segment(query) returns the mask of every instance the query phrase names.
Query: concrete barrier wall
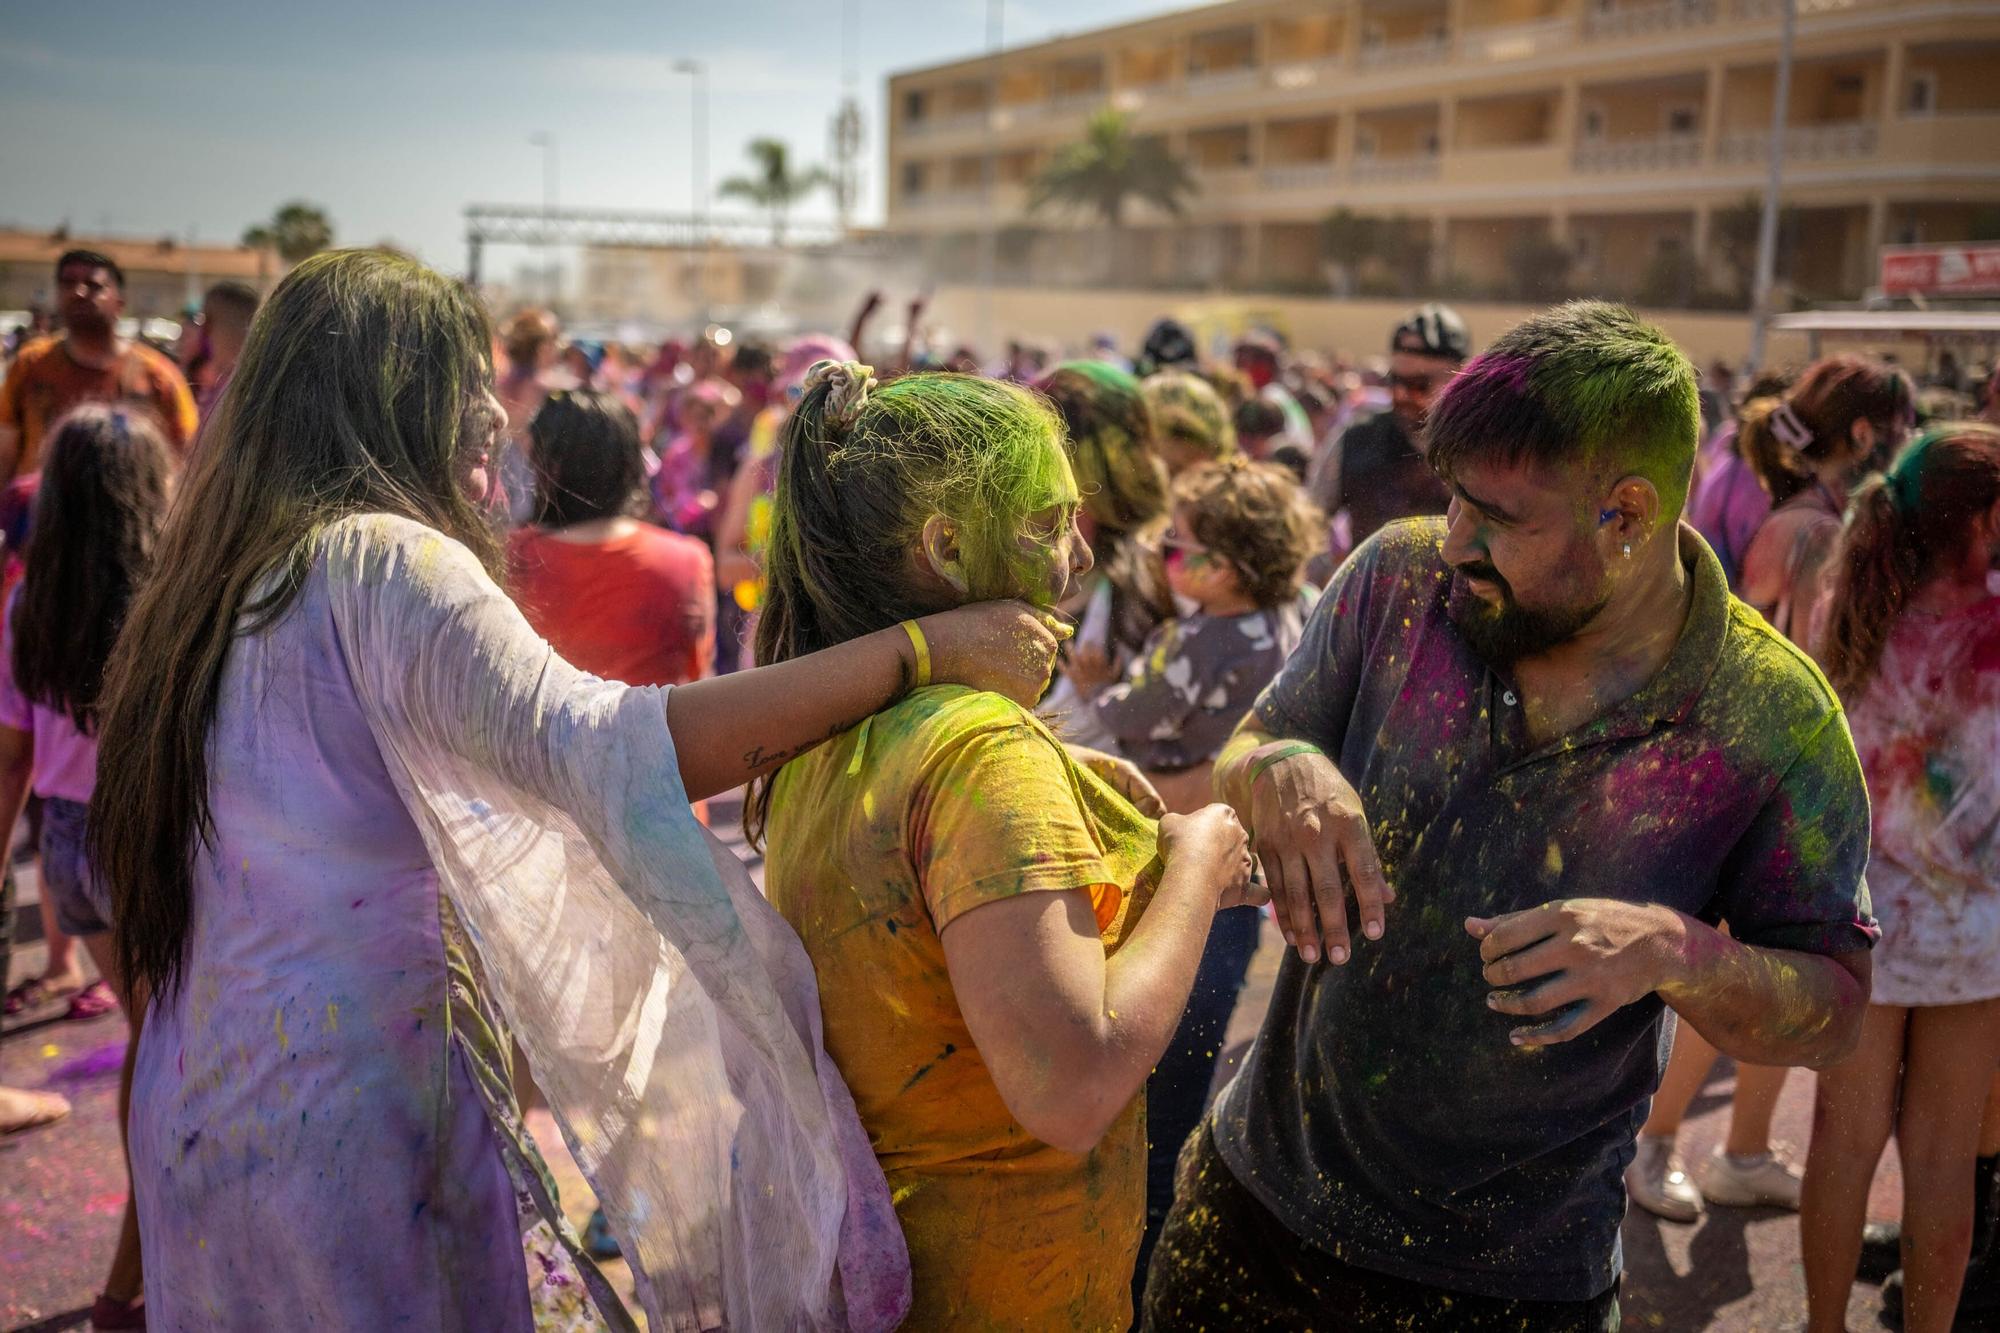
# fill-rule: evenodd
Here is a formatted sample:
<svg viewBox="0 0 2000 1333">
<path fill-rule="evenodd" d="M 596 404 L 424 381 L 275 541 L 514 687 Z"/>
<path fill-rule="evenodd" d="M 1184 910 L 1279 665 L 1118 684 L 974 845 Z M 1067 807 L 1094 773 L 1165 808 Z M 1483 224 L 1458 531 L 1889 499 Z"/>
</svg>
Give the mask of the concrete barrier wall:
<svg viewBox="0 0 2000 1333">
<path fill-rule="evenodd" d="M 1109 332 L 1128 350 L 1136 348 L 1146 329 L 1161 316 L 1172 315 L 1193 329 L 1204 352 L 1225 349 L 1230 336 L 1255 323 L 1279 330 L 1297 347 L 1364 357 L 1385 353 L 1389 332 L 1416 303 L 1409 300 L 1337 299 L 1251 295 L 1162 293 L 1157 291 L 996 288 L 991 294 L 990 335 L 985 332 L 985 306 L 978 288 L 946 285 L 936 289 L 931 305 L 931 320 L 954 339 L 965 339 L 994 352 L 1010 336 L 1048 341 L 1078 351 L 1097 332 Z M 1748 347 L 1749 319 L 1741 313 L 1642 311 L 1667 329 L 1703 369 L 1715 359 L 1740 366 Z M 1537 306 L 1453 302 L 1470 327 L 1477 348 L 1534 312 Z M 1804 336 L 1773 334 L 1766 357 L 1772 365 L 1802 364 L 1808 354 Z"/>
</svg>

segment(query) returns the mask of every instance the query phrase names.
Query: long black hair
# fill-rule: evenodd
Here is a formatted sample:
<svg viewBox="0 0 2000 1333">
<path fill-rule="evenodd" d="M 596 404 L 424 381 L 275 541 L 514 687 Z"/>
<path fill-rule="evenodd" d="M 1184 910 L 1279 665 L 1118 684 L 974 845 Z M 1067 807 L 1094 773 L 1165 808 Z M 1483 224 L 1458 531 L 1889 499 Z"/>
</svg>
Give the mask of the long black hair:
<svg viewBox="0 0 2000 1333">
<path fill-rule="evenodd" d="M 149 415 L 119 407 L 92 404 L 76 408 L 55 423 L 44 455 L 24 578 L 12 611 L 12 667 L 17 687 L 26 698 L 66 714 L 83 732 L 93 732 L 106 666 L 135 589 L 151 565 L 167 504 L 171 466 L 165 437 Z"/>
</svg>

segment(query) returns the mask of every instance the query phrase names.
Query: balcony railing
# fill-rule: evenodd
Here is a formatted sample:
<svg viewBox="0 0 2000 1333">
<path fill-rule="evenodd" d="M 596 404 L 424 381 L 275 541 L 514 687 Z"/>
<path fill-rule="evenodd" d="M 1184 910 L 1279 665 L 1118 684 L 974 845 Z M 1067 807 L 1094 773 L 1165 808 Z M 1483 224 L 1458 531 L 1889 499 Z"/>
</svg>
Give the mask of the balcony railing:
<svg viewBox="0 0 2000 1333">
<path fill-rule="evenodd" d="M 1796 14 L 1803 18 L 1861 10 L 1872 10 L 1892 7 L 1898 0 L 1796 0 Z M 1738 19 L 1753 20 L 1776 18 L 1781 11 L 1781 0 L 1734 0 L 1733 11 Z"/>
<path fill-rule="evenodd" d="M 988 129 L 990 121 L 990 113 L 983 110 L 966 112 L 957 112 L 942 116 L 913 119 L 905 122 L 905 131 L 912 136 L 937 136 Z"/>
<path fill-rule="evenodd" d="M 1791 127 L 1785 132 L 1784 155 L 1788 161 L 1836 161 L 1872 156 L 1877 148 L 1877 126 L 1869 121 L 1824 125 Z M 1718 145 L 1717 158 L 1720 165 L 1768 162 L 1771 143 L 1770 131 L 1732 133 L 1723 136 Z"/>
<path fill-rule="evenodd" d="M 1576 35 L 1576 24 L 1572 18 L 1557 18 L 1529 22 L 1470 28 L 1461 33 L 1459 44 L 1461 53 L 1467 58 L 1489 60 L 1521 59 L 1572 43 Z"/>
<path fill-rule="evenodd" d="M 1652 0 L 1648 3 L 1619 5 L 1606 9 L 1591 8 L 1585 15 L 1584 32 L 1589 38 L 1613 38 L 1638 36 L 1709 24 L 1717 21 L 1718 7 L 1716 0 Z"/>
<path fill-rule="evenodd" d="M 1574 166 L 1580 172 L 1614 172 L 1682 169 L 1699 165 L 1702 157 L 1702 140 L 1693 136 L 1678 135 L 1636 139 L 1600 141 L 1579 146 L 1575 153 Z"/>
<path fill-rule="evenodd" d="M 1440 63 L 1450 58 L 1451 44 L 1447 34 L 1437 33 L 1414 39 L 1365 45 L 1359 51 L 1359 63 L 1363 69 L 1396 69 Z"/>
<path fill-rule="evenodd" d="M 1186 78 L 1186 90 L 1189 95 L 1210 95 L 1257 88 L 1262 82 L 1263 71 L 1259 66 L 1249 65 L 1210 71 L 1190 72 Z"/>
<path fill-rule="evenodd" d="M 904 196 L 903 205 L 910 210 L 927 213 L 942 212 L 959 212 L 984 209 L 988 197 L 985 189 L 976 186 L 950 188 L 909 193 Z"/>
<path fill-rule="evenodd" d="M 1358 183 L 1384 183 L 1435 178 L 1440 172 L 1440 158 L 1425 153 L 1399 156 L 1360 159 L 1354 162 L 1350 170 L 1351 178 Z"/>
<path fill-rule="evenodd" d="M 1265 188 L 1273 190 L 1309 189 L 1332 185 L 1337 179 L 1337 166 L 1330 161 L 1291 163 L 1264 167 L 1261 178 Z"/>
<path fill-rule="evenodd" d="M 1338 56 L 1328 56 L 1311 60 L 1286 62 L 1272 66 L 1270 70 L 1270 81 L 1273 87 L 1288 91 L 1308 88 L 1323 83 L 1331 83 L 1347 71 L 1346 61 Z"/>
</svg>

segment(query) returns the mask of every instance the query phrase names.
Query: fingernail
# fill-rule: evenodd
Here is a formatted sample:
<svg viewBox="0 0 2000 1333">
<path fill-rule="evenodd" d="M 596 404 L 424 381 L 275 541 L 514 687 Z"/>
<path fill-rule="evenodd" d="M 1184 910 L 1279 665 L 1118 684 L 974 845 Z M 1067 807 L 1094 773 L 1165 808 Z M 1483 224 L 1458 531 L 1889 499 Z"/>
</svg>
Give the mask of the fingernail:
<svg viewBox="0 0 2000 1333">
<path fill-rule="evenodd" d="M 1517 1031 L 1510 1034 L 1510 1044 L 1517 1046 L 1523 1046 L 1527 1044 L 1526 1036 L 1522 1033 Z"/>
<path fill-rule="evenodd" d="M 1493 1008 L 1497 1009 L 1499 1006 L 1499 996 L 1495 993 L 1489 993 L 1485 1000 L 1489 1008 Z"/>
<path fill-rule="evenodd" d="M 1383 926 L 1378 922 L 1371 921 L 1364 924 L 1364 935 L 1371 940 L 1376 940 L 1380 938 L 1383 932 Z"/>
<path fill-rule="evenodd" d="M 1308 944 L 1300 946 L 1300 953 L 1303 960 L 1309 964 L 1317 962 L 1319 957 L 1317 948 L 1312 945 Z"/>
<path fill-rule="evenodd" d="M 1340 946 L 1334 946 L 1329 953 L 1330 961 L 1336 965 L 1344 964 L 1349 956 L 1348 950 Z"/>
</svg>

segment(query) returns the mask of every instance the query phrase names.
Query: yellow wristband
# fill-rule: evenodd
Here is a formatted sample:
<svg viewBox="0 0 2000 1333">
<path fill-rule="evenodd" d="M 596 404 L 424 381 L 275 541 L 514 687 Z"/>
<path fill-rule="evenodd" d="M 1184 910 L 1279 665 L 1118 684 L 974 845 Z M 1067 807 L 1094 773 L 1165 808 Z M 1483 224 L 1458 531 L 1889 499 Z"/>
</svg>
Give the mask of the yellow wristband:
<svg viewBox="0 0 2000 1333">
<path fill-rule="evenodd" d="M 912 688 L 922 688 L 931 684 L 931 658 L 927 641 L 918 623 L 913 618 L 900 623 L 909 638 L 915 654 L 916 668 Z"/>
</svg>

